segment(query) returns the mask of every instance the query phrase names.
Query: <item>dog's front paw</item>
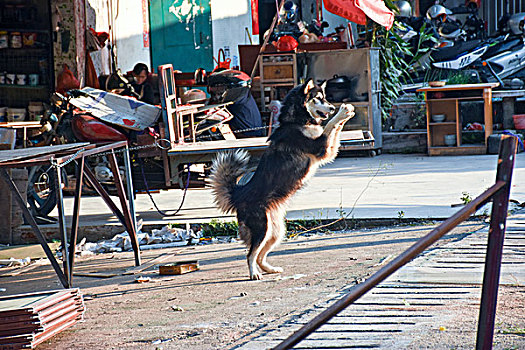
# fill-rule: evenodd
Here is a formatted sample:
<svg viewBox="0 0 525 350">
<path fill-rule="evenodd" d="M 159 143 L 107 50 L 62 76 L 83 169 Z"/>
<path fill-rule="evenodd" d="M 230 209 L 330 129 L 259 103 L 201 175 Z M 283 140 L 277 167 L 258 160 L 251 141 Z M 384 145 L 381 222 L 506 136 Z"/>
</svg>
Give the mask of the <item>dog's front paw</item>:
<svg viewBox="0 0 525 350">
<path fill-rule="evenodd" d="M 344 119 L 348 119 L 352 118 L 355 114 L 355 109 L 353 105 L 351 104 L 343 104 L 340 106 L 340 110 L 339 110 L 343 116 Z"/>
<path fill-rule="evenodd" d="M 334 117 L 336 121 L 345 121 L 351 118 L 355 115 L 354 108 L 355 107 L 351 104 L 342 104 L 338 112 Z"/>
</svg>

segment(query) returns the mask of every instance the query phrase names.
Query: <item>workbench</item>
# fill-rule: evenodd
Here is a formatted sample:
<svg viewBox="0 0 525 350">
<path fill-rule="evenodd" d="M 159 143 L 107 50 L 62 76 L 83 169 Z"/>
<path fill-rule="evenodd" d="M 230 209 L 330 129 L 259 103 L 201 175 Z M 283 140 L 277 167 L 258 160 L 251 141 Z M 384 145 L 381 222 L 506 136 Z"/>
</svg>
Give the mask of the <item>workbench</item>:
<svg viewBox="0 0 525 350">
<path fill-rule="evenodd" d="M 135 255 L 135 265 L 140 265 L 140 254 L 136 231 L 136 224 L 128 146 L 126 141 L 122 141 L 104 145 L 98 145 L 86 143 L 78 143 L 0 151 L 0 179 L 7 185 L 13 198 L 21 209 L 25 219 L 33 229 L 34 233 L 62 284 L 66 288 L 71 288 L 79 219 L 79 209 L 81 197 L 81 191 L 85 175 L 90 183 L 125 227 L 130 236 L 132 245 Z M 46 241 L 26 203 L 23 199 L 8 170 L 12 168 L 24 168 L 41 165 L 46 165 L 54 168 L 58 212 L 59 216 L 58 221 L 61 240 L 63 263 L 62 269 Z M 113 174 L 122 211 L 118 208 L 97 179 L 93 171 L 87 163 L 86 157 L 107 154 Z M 76 162 L 77 166 L 73 215 L 69 241 L 67 235 L 62 188 L 62 167 L 71 162 Z M 127 190 L 125 190 L 115 155 L 116 152 L 122 152 L 124 157 Z"/>
<path fill-rule="evenodd" d="M 503 129 L 514 129 L 514 125 L 513 116 L 515 113 L 515 106 L 517 98 L 525 97 L 525 90 L 497 90 L 492 92 L 493 99 L 502 98 L 502 109 Z"/>
</svg>

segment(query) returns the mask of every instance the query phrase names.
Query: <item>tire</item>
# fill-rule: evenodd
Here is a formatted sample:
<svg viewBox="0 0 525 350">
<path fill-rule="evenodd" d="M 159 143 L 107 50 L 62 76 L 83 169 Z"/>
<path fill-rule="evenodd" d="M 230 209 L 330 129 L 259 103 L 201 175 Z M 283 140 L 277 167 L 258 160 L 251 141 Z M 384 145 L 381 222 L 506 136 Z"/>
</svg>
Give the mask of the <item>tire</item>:
<svg viewBox="0 0 525 350">
<path fill-rule="evenodd" d="M 55 169 L 52 167 L 48 168 L 48 166 L 37 166 L 29 168 L 29 175 L 27 189 L 27 200 L 33 215 L 46 216 L 55 208 L 57 201 L 56 185 L 54 180 L 55 174 Z"/>
</svg>

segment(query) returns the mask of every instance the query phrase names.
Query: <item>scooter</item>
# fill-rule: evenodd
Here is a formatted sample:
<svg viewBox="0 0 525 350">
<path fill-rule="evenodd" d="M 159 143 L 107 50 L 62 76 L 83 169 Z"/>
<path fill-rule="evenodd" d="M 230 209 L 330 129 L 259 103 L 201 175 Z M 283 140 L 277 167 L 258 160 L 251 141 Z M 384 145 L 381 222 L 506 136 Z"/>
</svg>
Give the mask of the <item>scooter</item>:
<svg viewBox="0 0 525 350">
<path fill-rule="evenodd" d="M 502 86 L 506 85 L 503 80 L 510 77 L 525 68 L 525 32 L 524 28 L 525 18 L 525 13 L 518 13 L 507 18 L 501 25 L 500 32 L 506 32 L 506 39 L 498 44 L 490 48 L 481 58 L 472 65 L 472 68 L 479 71 L 481 80 L 488 82 L 499 82 Z"/>
</svg>

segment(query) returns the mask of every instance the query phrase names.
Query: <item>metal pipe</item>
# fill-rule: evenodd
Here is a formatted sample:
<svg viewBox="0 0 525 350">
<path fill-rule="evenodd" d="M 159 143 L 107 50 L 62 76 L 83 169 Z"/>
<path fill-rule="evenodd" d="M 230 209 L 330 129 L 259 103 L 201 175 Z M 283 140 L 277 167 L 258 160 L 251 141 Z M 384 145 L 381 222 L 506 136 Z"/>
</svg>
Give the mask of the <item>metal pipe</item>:
<svg viewBox="0 0 525 350">
<path fill-rule="evenodd" d="M 505 187 L 494 196 L 491 215 L 491 219 L 487 247 L 482 292 L 480 307 L 476 348 L 478 350 L 483 350 L 492 349 L 498 290 L 503 248 L 510 191 L 510 186 L 514 164 L 517 144 L 517 138 L 508 136 L 503 138 L 500 147 L 496 180 L 505 182 Z"/>
<path fill-rule="evenodd" d="M 59 229 L 62 242 L 62 255 L 64 271 L 64 274 L 68 280 L 68 287 L 70 287 L 70 283 L 69 276 L 71 272 L 69 262 L 69 253 L 67 232 L 67 228 L 65 220 L 64 204 L 64 200 L 62 186 L 62 170 L 60 166 L 55 166 L 55 178 L 57 202 L 57 206 L 59 217 L 58 221 L 59 223 Z M 52 159 L 52 165 L 54 162 Z"/>
<path fill-rule="evenodd" d="M 126 145 L 123 153 L 125 168 L 126 182 L 128 199 L 129 207 L 132 219 L 133 224 L 136 232 L 138 231 L 136 216 L 136 210 L 134 200 L 134 192 L 132 179 L 132 175 L 131 164 L 128 145 Z"/>
<path fill-rule="evenodd" d="M 69 275 L 69 282 L 72 283 L 73 273 L 73 269 L 76 250 L 76 246 L 78 230 L 79 218 L 79 213 L 81 196 L 83 183 L 84 167 L 85 158 L 83 156 L 78 160 L 76 161 L 77 165 L 76 174 L 76 180 L 74 204 L 72 221 L 71 226 L 70 240 L 69 253 L 69 264 L 70 268 Z"/>
<path fill-rule="evenodd" d="M 6 169 L 0 167 L 0 176 L 9 187 L 12 193 L 15 200 L 20 208 L 25 219 L 29 224 L 32 228 L 34 232 L 36 237 L 43 249 L 45 253 L 57 275 L 64 288 L 69 288 L 69 284 L 67 279 L 62 270 L 55 257 L 50 249 L 44 236 L 40 230 L 34 218 L 29 211 L 26 204 L 17 188 L 12 179 L 9 175 Z"/>
<path fill-rule="evenodd" d="M 444 235 L 464 221 L 490 200 L 492 196 L 506 186 L 508 182 L 499 181 L 492 186 L 455 214 L 437 227 L 388 264 L 375 273 L 363 283 L 356 286 L 347 294 L 286 339 L 276 347 L 274 349 L 278 350 L 289 349 L 302 340 L 334 316 L 378 284 L 384 280 L 401 267 L 409 262 Z"/>
<path fill-rule="evenodd" d="M 140 249 L 135 228 L 131 215 L 125 193 L 119 169 L 116 158 L 114 153 L 109 155 L 110 167 L 112 171 L 114 179 L 115 185 L 121 205 L 125 221 L 125 226 L 128 232 L 132 246 L 134 251 L 135 263 L 136 266 L 141 266 Z"/>
</svg>

